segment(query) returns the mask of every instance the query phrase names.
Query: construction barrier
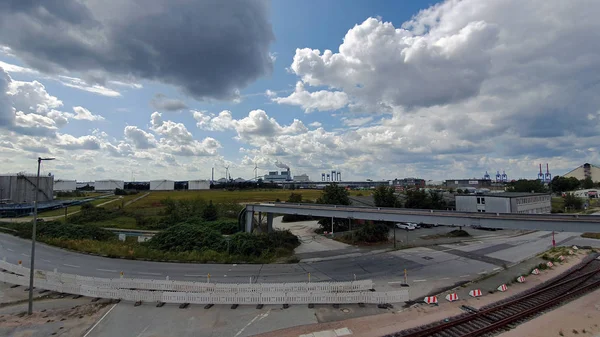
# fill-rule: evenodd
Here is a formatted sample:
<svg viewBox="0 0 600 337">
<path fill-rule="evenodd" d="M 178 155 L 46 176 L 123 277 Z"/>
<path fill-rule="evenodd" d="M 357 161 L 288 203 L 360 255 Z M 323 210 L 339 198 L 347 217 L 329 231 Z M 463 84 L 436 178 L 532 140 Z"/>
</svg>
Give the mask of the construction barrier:
<svg viewBox="0 0 600 337">
<path fill-rule="evenodd" d="M 437 296 L 429 296 L 424 298 L 424 302 L 428 304 L 438 304 L 438 300 Z"/>
<path fill-rule="evenodd" d="M 108 289 L 126 289 L 193 292 L 237 293 L 242 292 L 321 292 L 325 293 L 336 292 L 356 292 L 367 291 L 374 288 L 372 280 L 362 280 L 343 282 L 306 282 L 284 283 L 255 283 L 249 284 L 213 283 L 186 281 L 159 280 L 126 278 L 97 278 L 49 271 L 35 270 L 35 278 L 57 283 L 69 284 L 74 283 L 87 286 Z M 0 268 L 21 275 L 29 275 L 29 268 L 0 261 Z"/>
<path fill-rule="evenodd" d="M 560 256 L 557 258 L 561 261 L 564 261 L 565 260 L 564 256 L 560 255 L 562 256 Z"/>
<path fill-rule="evenodd" d="M 507 287 L 506 284 L 504 284 L 500 285 L 497 289 L 499 291 L 503 292 L 507 291 Z"/>
<path fill-rule="evenodd" d="M 447 301 L 451 302 L 459 300 L 458 299 L 458 295 L 456 293 L 453 293 L 446 295 L 446 297 L 445 297 Z"/>
<path fill-rule="evenodd" d="M 407 289 L 387 292 L 340 292 L 334 293 L 312 292 L 245 292 L 225 293 L 205 292 L 201 293 L 185 292 L 153 291 L 125 289 L 110 289 L 74 283 L 59 283 L 39 278 L 34 278 L 34 286 L 39 289 L 85 296 L 130 301 L 201 304 L 305 304 L 322 304 L 338 303 L 342 304 L 355 303 L 369 303 L 376 304 L 405 302 L 409 300 L 409 293 Z M 28 287 L 29 281 L 27 276 L 23 275 L 0 272 L 0 282 L 4 282 Z"/>
<path fill-rule="evenodd" d="M 550 261 L 546 263 L 547 267 L 551 268 L 555 265 Z"/>
<path fill-rule="evenodd" d="M 568 253 L 570 255 L 574 255 L 574 251 L 573 250 L 569 250 Z"/>
<path fill-rule="evenodd" d="M 517 278 L 517 282 L 522 283 L 524 283 L 525 282 L 525 278 L 522 276 L 520 276 Z"/>
<path fill-rule="evenodd" d="M 578 250 L 579 248 L 578 247 L 574 245 L 572 248 L 574 250 Z"/>
<path fill-rule="evenodd" d="M 483 295 L 481 290 L 479 289 L 474 289 L 469 292 L 469 295 L 473 297 L 479 297 Z"/>
<path fill-rule="evenodd" d="M 536 268 L 532 270 L 531 273 L 531 274 L 535 275 L 539 275 L 540 273 L 539 269 L 537 268 Z"/>
</svg>

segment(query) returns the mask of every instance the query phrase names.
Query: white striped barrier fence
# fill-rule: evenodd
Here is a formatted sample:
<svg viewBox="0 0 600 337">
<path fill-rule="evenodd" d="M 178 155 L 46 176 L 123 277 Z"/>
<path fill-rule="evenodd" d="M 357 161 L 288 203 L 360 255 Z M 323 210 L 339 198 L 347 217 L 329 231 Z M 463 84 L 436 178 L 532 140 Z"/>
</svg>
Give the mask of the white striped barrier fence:
<svg viewBox="0 0 600 337">
<path fill-rule="evenodd" d="M 574 251 L 573 250 L 569 250 L 568 253 L 570 255 L 574 255 Z"/>
<path fill-rule="evenodd" d="M 474 289 L 469 292 L 469 295 L 473 297 L 479 297 L 483 295 L 481 290 L 479 289 Z"/>
<path fill-rule="evenodd" d="M 500 285 L 497 289 L 499 291 L 503 292 L 507 291 L 507 287 L 506 284 L 504 284 Z"/>
<path fill-rule="evenodd" d="M 540 273 L 539 269 L 537 268 L 536 268 L 532 270 L 531 273 L 531 274 L 535 275 L 539 275 Z"/>
<path fill-rule="evenodd" d="M 517 282 L 522 283 L 524 283 L 525 282 L 525 278 L 522 276 L 520 276 L 517 278 Z"/>
<path fill-rule="evenodd" d="M 438 304 L 438 300 L 437 296 L 428 296 L 424 298 L 424 302 L 428 304 Z"/>
<path fill-rule="evenodd" d="M 557 258 L 561 261 L 561 262 L 565 260 L 565 257 L 561 255 Z"/>
<path fill-rule="evenodd" d="M 343 282 L 306 282 L 284 283 L 255 283 L 249 284 L 211 283 L 187 281 L 157 280 L 125 278 L 99 278 L 47 271 L 35 270 L 35 278 L 61 283 L 77 283 L 83 285 L 108 289 L 127 289 L 196 292 L 236 293 L 241 292 L 351 292 L 367 291 L 373 288 L 373 280 L 363 280 Z M 0 268 L 5 270 L 23 275 L 29 275 L 29 268 L 0 261 Z"/>
<path fill-rule="evenodd" d="M 409 300 L 409 293 L 407 289 L 385 292 L 343 292 L 333 293 L 311 292 L 245 292 L 225 293 L 203 292 L 205 293 L 182 292 L 156 291 L 121 289 L 109 289 L 86 285 L 58 283 L 47 280 L 36 278 L 33 283 L 36 288 L 49 290 L 57 292 L 93 297 L 131 301 L 175 303 L 206 304 L 313 304 L 325 304 L 338 303 L 342 304 L 355 303 L 368 303 L 377 304 L 405 302 Z M 28 286 L 29 280 L 27 276 L 15 274 L 0 273 L 0 281 L 24 286 Z"/>
<path fill-rule="evenodd" d="M 550 261 L 546 263 L 546 266 L 550 268 L 551 268 L 555 265 Z"/>
<path fill-rule="evenodd" d="M 451 293 L 446 295 L 445 299 L 450 302 L 457 301 L 458 299 L 458 295 L 455 293 Z"/>
<path fill-rule="evenodd" d="M 574 245 L 573 247 L 572 245 L 572 249 L 574 250 L 578 250 L 579 248 L 578 247 Z"/>
</svg>

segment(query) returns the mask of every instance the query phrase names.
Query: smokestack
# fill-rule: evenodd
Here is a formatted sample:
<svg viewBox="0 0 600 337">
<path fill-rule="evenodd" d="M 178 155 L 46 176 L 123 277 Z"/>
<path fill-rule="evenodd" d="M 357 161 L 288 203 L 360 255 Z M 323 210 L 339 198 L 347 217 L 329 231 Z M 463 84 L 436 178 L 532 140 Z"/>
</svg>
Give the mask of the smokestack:
<svg viewBox="0 0 600 337">
<path fill-rule="evenodd" d="M 211 178 L 211 182 L 214 182 L 214 166 L 212 169 Z"/>
</svg>

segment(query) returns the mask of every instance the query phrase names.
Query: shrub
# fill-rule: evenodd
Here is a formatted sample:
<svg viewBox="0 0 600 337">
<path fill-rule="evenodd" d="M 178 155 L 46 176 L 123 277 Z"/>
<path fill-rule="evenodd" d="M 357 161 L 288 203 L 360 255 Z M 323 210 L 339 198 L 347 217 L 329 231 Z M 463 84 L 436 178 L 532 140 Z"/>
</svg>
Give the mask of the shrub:
<svg viewBox="0 0 600 337">
<path fill-rule="evenodd" d="M 211 199 L 210 204 L 206 206 L 202 212 L 202 218 L 206 221 L 213 221 L 217 219 L 218 217 L 217 209 L 213 204 Z"/>
<path fill-rule="evenodd" d="M 69 216 L 68 221 L 74 224 L 86 224 L 92 222 L 97 222 L 115 219 L 124 213 L 120 210 L 110 210 L 100 207 L 95 207 L 90 204 L 84 204 L 81 208 L 80 212 Z"/>
<path fill-rule="evenodd" d="M 168 251 L 173 251 L 208 250 L 222 251 L 225 246 L 225 241 L 222 235 L 218 232 L 212 229 L 203 226 L 199 226 L 188 224 L 181 224 L 169 228 L 155 235 L 152 239 L 148 241 L 148 245 L 153 248 Z"/>
<path fill-rule="evenodd" d="M 387 241 L 388 239 L 389 228 L 383 224 L 366 224 L 360 228 L 355 232 L 354 237 L 356 241 L 373 243 L 374 242 L 378 242 Z"/>
<path fill-rule="evenodd" d="M 113 233 L 107 230 L 93 226 L 86 226 L 69 224 L 65 224 L 61 222 L 45 222 L 36 224 L 36 234 L 41 237 L 67 239 L 84 239 L 104 241 L 116 237 Z M 23 238 L 31 239 L 32 227 L 32 223 L 28 223 L 24 224 L 19 224 L 19 226 L 15 228 L 17 230 L 16 235 Z"/>
<path fill-rule="evenodd" d="M 281 222 L 289 222 L 308 221 L 313 220 L 313 217 L 311 216 L 305 215 L 289 214 L 285 214 L 282 218 Z"/>
<path fill-rule="evenodd" d="M 447 235 L 449 237 L 469 237 L 470 235 L 469 233 L 464 230 L 452 230 L 454 231 L 450 231 Z"/>
</svg>

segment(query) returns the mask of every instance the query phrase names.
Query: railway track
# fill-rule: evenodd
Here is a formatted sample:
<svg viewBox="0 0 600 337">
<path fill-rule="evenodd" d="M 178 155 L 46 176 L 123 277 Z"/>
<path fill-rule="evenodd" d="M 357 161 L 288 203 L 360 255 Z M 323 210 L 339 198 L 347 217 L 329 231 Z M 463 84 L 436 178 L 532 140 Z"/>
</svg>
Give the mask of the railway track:
<svg viewBox="0 0 600 337">
<path fill-rule="evenodd" d="M 541 313 L 546 310 L 576 298 L 600 287 L 600 256 L 593 256 L 586 261 L 555 278 L 527 291 L 510 298 L 492 304 L 484 307 L 475 312 L 460 315 L 441 321 L 419 327 L 398 332 L 384 337 L 419 337 L 432 336 L 437 337 L 480 336 L 500 332 L 512 328 L 520 322 Z"/>
</svg>

